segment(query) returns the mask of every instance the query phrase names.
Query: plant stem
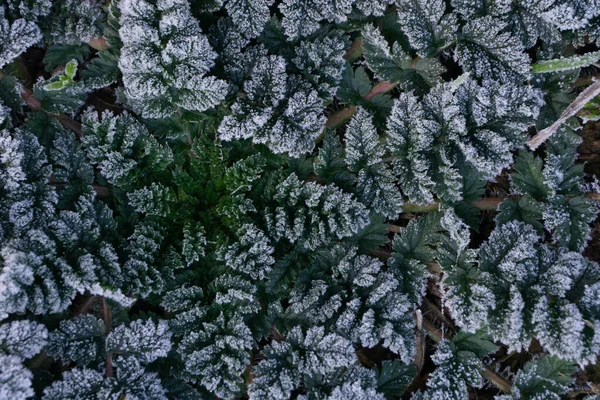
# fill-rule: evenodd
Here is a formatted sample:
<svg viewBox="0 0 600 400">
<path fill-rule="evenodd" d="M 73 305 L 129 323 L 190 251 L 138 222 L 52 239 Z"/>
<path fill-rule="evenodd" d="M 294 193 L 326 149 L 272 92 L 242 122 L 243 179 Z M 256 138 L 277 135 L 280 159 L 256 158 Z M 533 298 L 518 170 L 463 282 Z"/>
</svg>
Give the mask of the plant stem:
<svg viewBox="0 0 600 400">
<path fill-rule="evenodd" d="M 362 56 L 363 52 L 362 47 L 362 38 L 357 38 L 352 44 L 343 57 L 347 61 L 351 64 L 355 61 Z"/>
<path fill-rule="evenodd" d="M 600 94 L 600 81 L 597 81 L 588 87 L 576 97 L 576 99 L 570 104 L 566 108 L 558 119 L 553 124 L 539 132 L 539 133 L 527 142 L 531 150 L 535 150 L 550 137 L 553 133 L 557 131 L 562 124 L 569 118 L 575 115 L 579 111 L 591 100 L 595 97 Z"/>
<path fill-rule="evenodd" d="M 105 297 L 99 297 L 101 311 L 104 322 L 106 329 L 106 334 L 109 334 L 111 329 L 111 314 L 110 307 L 106 303 Z M 106 370 L 106 377 L 110 377 L 113 376 L 112 357 L 112 353 L 107 353 L 106 358 L 105 366 Z"/>
</svg>

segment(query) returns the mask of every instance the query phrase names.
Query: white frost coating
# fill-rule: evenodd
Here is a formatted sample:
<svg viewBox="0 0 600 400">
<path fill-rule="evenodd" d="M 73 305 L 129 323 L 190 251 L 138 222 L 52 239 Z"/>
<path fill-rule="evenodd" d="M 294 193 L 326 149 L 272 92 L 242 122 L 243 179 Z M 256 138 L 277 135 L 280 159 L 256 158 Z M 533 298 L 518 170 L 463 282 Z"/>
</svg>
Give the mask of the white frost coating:
<svg viewBox="0 0 600 400">
<path fill-rule="evenodd" d="M 285 60 L 279 56 L 266 56 L 258 59 L 255 64 L 250 77 L 244 84 L 244 91 L 247 97 L 238 99 L 231 107 L 232 114 L 225 117 L 222 121 L 218 129 L 220 139 L 226 141 L 251 138 L 254 143 L 266 144 L 274 153 L 288 153 L 292 156 L 298 156 L 311 151 L 314 147 L 314 141 L 321 132 L 326 119 L 323 114 L 323 103 L 317 92 L 303 85 L 298 85 L 285 73 L 286 65 Z"/>
<path fill-rule="evenodd" d="M 357 0 L 285 0 L 278 6 L 283 15 L 282 24 L 286 34 L 290 39 L 294 40 L 301 36 L 306 36 L 316 31 L 320 26 L 320 21 L 325 20 L 331 22 L 340 23 L 346 21 L 348 15 L 352 10 L 353 3 Z"/>
<path fill-rule="evenodd" d="M 125 0 L 118 3 L 121 13 L 119 34 L 123 44 L 119 61 L 127 98 L 133 109 L 147 118 L 166 118 L 177 112 L 177 107 L 200 112 L 214 106 L 225 98 L 227 87 L 227 82 L 204 76 L 213 65 L 216 54 L 209 45 L 208 40 L 202 33 L 198 23 L 189 11 L 189 3 L 180 1 L 158 2 L 156 6 L 146 0 Z M 156 43 L 162 43 L 157 50 Z"/>
<path fill-rule="evenodd" d="M 16 19 L 11 24 L 5 16 L 4 7 L 0 7 L 0 68 L 3 67 L 29 48 L 31 46 L 37 43 L 42 37 L 40 30 L 35 23 L 24 19 Z"/>
<path fill-rule="evenodd" d="M 492 333 L 494 340 L 497 340 L 508 346 L 509 351 L 515 351 L 520 352 L 528 348 L 531 339 L 524 330 L 524 326 L 523 313 L 525 306 L 522 296 L 517 287 L 512 285 L 510 289 L 508 306 L 504 314 L 501 318 L 499 326 L 494 326 Z"/>
<path fill-rule="evenodd" d="M 269 9 L 273 4 L 275 0 L 229 0 L 227 3 L 226 8 L 234 23 L 239 26 L 239 30 L 248 38 L 253 38 L 259 35 L 270 18 L 270 13 Z"/>
<path fill-rule="evenodd" d="M 17 189 L 22 181 L 26 179 L 25 173 L 22 169 L 21 164 L 24 155 L 19 149 L 20 145 L 19 141 L 11 136 L 9 130 L 2 130 L 0 133 L 0 186 L 5 190 L 11 191 Z"/>
<path fill-rule="evenodd" d="M 584 347 L 582 333 L 585 325 L 581 315 L 576 305 L 564 301 L 556 305 L 550 305 L 546 296 L 543 296 L 535 307 L 533 314 L 532 321 L 535 325 L 536 336 L 541 344 L 550 354 L 571 360 L 581 360 Z"/>
<path fill-rule="evenodd" d="M 379 137 L 373 123 L 371 113 L 359 106 L 357 111 L 347 125 L 345 137 L 346 149 L 346 163 L 351 170 L 356 171 L 366 167 L 381 163 L 383 155 L 385 151 L 383 147 L 379 145 Z"/>
<path fill-rule="evenodd" d="M 0 325 L 0 347 L 9 354 L 18 356 L 22 358 L 31 358 L 41 351 L 45 345 L 48 334 L 47 330 L 44 325 L 28 320 L 17 320 Z"/>
<path fill-rule="evenodd" d="M 504 26 L 503 21 L 487 16 L 470 20 L 464 26 L 462 32 L 464 36 L 457 45 L 454 57 L 459 64 L 466 70 L 473 73 L 478 77 L 495 79 L 501 82 L 522 81 L 528 76 L 530 68 L 530 60 L 528 55 L 523 51 L 523 47 L 520 41 L 509 33 L 502 33 Z"/>
<path fill-rule="evenodd" d="M 34 393 L 31 382 L 33 375 L 23 364 L 23 359 L 17 356 L 0 354 L 0 364 L 2 368 L 0 372 L 0 398 L 7 399 L 23 399 L 31 397 L 35 394 Z"/>
<path fill-rule="evenodd" d="M 453 41 L 453 37 L 458 28 L 457 19 L 455 13 L 445 14 L 446 6 L 444 0 L 399 0 L 398 22 L 403 26 L 403 31 L 407 36 L 412 48 L 416 50 L 419 56 L 425 57 L 436 52 L 439 48 L 443 48 L 449 43 Z"/>
<path fill-rule="evenodd" d="M 394 219 L 401 211 L 402 200 L 397 191 L 391 171 L 387 165 L 382 162 L 382 158 L 385 152 L 385 147 L 379 141 L 379 136 L 373 122 L 373 118 L 371 114 L 360 106 L 357 112 L 350 121 L 347 126 L 345 137 L 346 146 L 345 151 L 346 164 L 350 170 L 358 173 L 357 194 L 359 200 L 377 212 Z"/>
<path fill-rule="evenodd" d="M 314 182 L 301 183 L 296 175 L 292 174 L 279 185 L 275 198 L 279 206 L 274 209 L 267 209 L 265 213 L 268 232 L 276 241 L 285 238 L 292 243 L 298 243 L 305 248 L 313 250 L 322 245 L 330 242 L 335 236 L 339 239 L 351 236 L 367 225 L 369 221 L 369 213 L 365 206 L 354 199 L 352 195 L 343 192 L 334 185 L 322 186 Z M 289 207 L 299 205 L 303 206 L 295 211 Z"/>
<path fill-rule="evenodd" d="M 150 363 L 161 357 L 166 357 L 171 349 L 171 333 L 169 330 L 168 321 L 162 320 L 157 323 L 151 320 L 144 321 L 137 320 L 130 323 L 128 327 L 124 325 L 120 325 L 111 331 L 106 340 L 107 351 L 120 352 L 131 355 L 136 358 L 142 363 Z"/>
</svg>

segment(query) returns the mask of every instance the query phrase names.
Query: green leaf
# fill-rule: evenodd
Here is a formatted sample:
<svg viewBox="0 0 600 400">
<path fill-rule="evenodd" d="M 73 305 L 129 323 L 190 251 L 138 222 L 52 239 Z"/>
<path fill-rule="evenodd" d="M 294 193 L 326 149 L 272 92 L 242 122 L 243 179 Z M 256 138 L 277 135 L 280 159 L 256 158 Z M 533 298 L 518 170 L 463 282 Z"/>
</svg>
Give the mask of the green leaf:
<svg viewBox="0 0 600 400">
<path fill-rule="evenodd" d="M 543 206 L 527 194 L 517 201 L 510 199 L 506 199 L 498 208 L 499 213 L 496 217 L 496 222 L 498 226 L 513 220 L 518 220 L 533 226 L 540 234 L 543 230 L 543 224 L 541 223 Z"/>
<path fill-rule="evenodd" d="M 495 352 L 497 350 L 497 346 L 492 342 L 487 334 L 483 331 L 479 331 L 475 333 L 467 333 L 461 330 L 452 340 L 453 343 L 459 351 L 466 351 L 474 353 L 480 359 L 491 353 Z"/>
<path fill-rule="evenodd" d="M 69 80 L 69 81 L 73 80 L 74 77 L 77 71 L 77 62 L 74 58 L 66 64 L 65 69 L 65 75 Z"/>
<path fill-rule="evenodd" d="M 519 390 L 522 399 L 543 398 L 538 396 L 543 394 L 544 398 L 549 398 L 551 394 L 559 395 L 565 393 L 572 380 L 572 376 L 575 372 L 575 369 L 571 363 L 553 356 L 545 356 L 528 362 L 523 369 L 517 375 L 515 381 L 515 385 Z"/>
<path fill-rule="evenodd" d="M 75 60 L 79 63 L 82 63 L 90 55 L 90 48 L 87 44 L 75 45 L 56 44 L 48 47 L 45 54 L 43 61 L 45 65 L 45 70 L 49 72 L 55 69 L 56 67 L 64 65 L 65 60 Z"/>
<path fill-rule="evenodd" d="M 435 85 L 440 79 L 440 75 L 444 72 L 444 68 L 437 59 L 417 59 L 416 61 L 407 53 L 403 50 L 398 42 L 394 43 L 391 49 L 388 43 L 378 29 L 372 26 L 368 25 L 363 30 L 363 40 L 362 45 L 365 59 L 369 67 L 375 74 L 378 78 L 392 82 L 398 82 L 401 87 L 408 90 L 416 90 L 421 93 L 425 92 L 428 88 Z"/>
<path fill-rule="evenodd" d="M 362 100 L 363 96 L 367 95 L 371 89 L 371 83 L 369 78 L 363 67 L 357 67 L 354 71 L 350 64 L 347 64 L 344 73 L 343 77 L 337 92 L 336 96 L 341 102 L 351 104 L 357 104 Z"/>
<path fill-rule="evenodd" d="M 360 249 L 367 251 L 375 249 L 383 245 L 388 241 L 387 234 L 387 225 L 384 221 L 383 217 L 377 214 L 373 214 L 369 224 L 352 237 L 352 242 L 358 245 Z"/>
<path fill-rule="evenodd" d="M 556 196 L 549 203 L 544 211 L 543 217 L 546 229 L 551 231 L 556 242 L 572 251 L 582 251 L 586 242 L 591 228 L 589 224 L 595 220 L 598 210 L 594 201 L 588 198 L 581 196 L 572 198 L 568 201 L 562 196 Z"/>
<path fill-rule="evenodd" d="M 565 58 L 542 61 L 531 65 L 531 69 L 533 73 L 547 73 L 577 69 L 588 66 L 599 60 L 600 60 L 600 51 L 596 51 L 581 55 Z"/>
<path fill-rule="evenodd" d="M 60 90 L 65 86 L 63 82 L 64 81 L 57 81 L 49 83 L 45 87 L 45 89 L 50 90 Z"/>
<path fill-rule="evenodd" d="M 392 396 L 401 396 L 404 392 L 406 388 L 411 382 L 416 374 L 416 368 L 413 364 L 407 365 L 398 360 L 387 360 L 383 361 L 377 377 L 377 387 L 378 391 L 384 393 L 389 398 Z"/>
<path fill-rule="evenodd" d="M 534 199 L 540 201 L 550 194 L 550 188 L 544 183 L 544 177 L 542 172 L 543 162 L 541 158 L 534 156 L 533 152 L 525 151 L 521 151 L 517 157 L 513 167 L 515 171 L 511 175 L 512 182 L 519 192 L 530 195 Z"/>
</svg>

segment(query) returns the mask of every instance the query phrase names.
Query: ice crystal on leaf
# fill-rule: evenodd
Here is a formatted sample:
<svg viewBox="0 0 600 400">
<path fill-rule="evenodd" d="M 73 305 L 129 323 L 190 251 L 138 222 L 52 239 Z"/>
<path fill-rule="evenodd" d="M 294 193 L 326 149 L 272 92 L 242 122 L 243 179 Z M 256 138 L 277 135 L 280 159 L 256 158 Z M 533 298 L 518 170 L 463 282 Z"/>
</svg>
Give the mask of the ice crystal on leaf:
<svg viewBox="0 0 600 400">
<path fill-rule="evenodd" d="M 134 110 L 147 118 L 168 118 L 182 109 L 201 112 L 214 106 L 223 100 L 226 93 L 226 83 L 211 76 L 205 76 L 213 65 L 216 54 L 212 49 L 207 38 L 202 32 L 196 19 L 191 15 L 188 2 L 183 0 L 174 1 L 124 0 L 118 3 L 121 13 L 119 34 L 123 44 L 119 61 L 128 102 Z"/>
</svg>

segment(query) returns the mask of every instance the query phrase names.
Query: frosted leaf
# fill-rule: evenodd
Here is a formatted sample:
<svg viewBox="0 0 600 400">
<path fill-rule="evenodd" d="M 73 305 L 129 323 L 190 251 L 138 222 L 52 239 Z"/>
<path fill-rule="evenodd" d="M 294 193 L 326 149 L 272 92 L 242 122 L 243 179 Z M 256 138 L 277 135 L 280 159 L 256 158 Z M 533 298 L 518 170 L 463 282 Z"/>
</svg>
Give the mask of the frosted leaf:
<svg viewBox="0 0 600 400">
<path fill-rule="evenodd" d="M 171 348 L 171 334 L 166 321 L 162 320 L 157 323 L 150 320 L 144 322 L 137 320 L 130 323 L 128 327 L 121 325 L 112 330 L 107 338 L 106 347 L 107 351 L 130 357 L 134 357 L 142 363 L 150 363 L 161 357 L 166 357 Z"/>
<path fill-rule="evenodd" d="M 312 151 L 316 137 L 321 133 L 325 120 L 322 101 L 315 90 L 310 89 L 309 85 L 292 77 L 288 77 L 285 71 L 286 65 L 283 57 L 277 56 L 262 57 L 256 61 L 249 80 L 244 83 L 244 90 L 248 96 L 238 99 L 231 107 L 232 115 L 225 116 L 218 129 L 220 139 L 227 141 L 251 138 L 254 143 L 266 144 L 274 153 L 288 153 L 292 156 L 297 156 Z"/>
<path fill-rule="evenodd" d="M 371 25 L 366 25 L 362 31 L 362 46 L 366 62 L 370 69 L 374 72 L 376 77 L 398 83 L 402 87 L 406 89 L 418 89 L 423 92 L 423 87 L 428 88 L 440 81 L 440 75 L 444 72 L 444 68 L 438 60 L 434 58 L 422 59 L 414 59 L 402 49 L 398 42 L 394 43 L 391 48 L 382 34 L 378 29 Z"/>
<path fill-rule="evenodd" d="M 546 18 L 544 18 L 544 14 L 552 8 L 554 0 L 537 0 L 524 2 L 508 1 L 495 1 L 489 2 L 481 0 L 452 0 L 451 4 L 457 13 L 461 14 L 467 19 L 471 19 L 484 16 L 489 15 L 502 21 L 507 24 L 507 29 L 514 36 L 520 39 L 526 49 L 534 46 L 539 37 L 545 44 L 551 44 L 556 43 L 561 40 L 560 33 L 556 27 Z"/>
<path fill-rule="evenodd" d="M 88 42 L 90 39 L 102 36 L 102 2 L 97 0 L 63 0 L 53 8 L 50 23 L 52 28 L 49 35 L 51 43 L 58 44 L 78 45 L 83 42 Z"/>
<path fill-rule="evenodd" d="M 359 10 L 366 16 L 383 16 L 388 4 L 393 4 L 395 0 L 355 0 L 355 7 Z"/>
<path fill-rule="evenodd" d="M 531 264 L 536 255 L 534 249 L 540 239 L 534 228 L 529 225 L 516 221 L 511 221 L 495 229 L 490 236 L 487 242 L 480 247 L 481 269 L 485 271 L 493 271 L 498 273 L 505 279 L 512 282 L 524 282 L 529 277 L 537 272 Z"/>
<path fill-rule="evenodd" d="M 269 272 L 275 261 L 272 255 L 275 249 L 269 244 L 269 240 L 261 230 L 255 226 L 250 224 L 245 224 L 240 228 L 238 241 L 230 245 L 227 249 L 223 249 L 219 255 L 219 259 L 224 262 L 227 267 L 244 274 L 255 280 L 258 279 L 263 280 Z"/>
<path fill-rule="evenodd" d="M 213 283 L 215 287 L 219 291 L 216 295 L 214 300 L 216 304 L 227 305 L 233 308 L 237 314 L 242 315 L 258 314 L 261 310 L 261 306 L 257 298 L 257 289 L 253 282 L 242 277 L 231 274 L 224 274 L 215 279 Z"/>
<path fill-rule="evenodd" d="M 2 365 L 2 370 L 0 373 L 0 398 L 9 399 L 23 399 L 31 397 L 34 395 L 34 391 L 32 387 L 32 382 L 33 375 L 23 364 L 23 359 L 17 356 L 0 353 L 0 365 Z"/>
<path fill-rule="evenodd" d="M 493 338 L 507 345 L 510 351 L 515 351 L 519 352 L 528 348 L 531 338 L 526 334 L 525 329 L 524 314 L 525 304 L 522 296 L 515 285 L 511 285 L 507 307 L 497 321 L 491 325 L 494 329 L 492 332 Z"/>
<path fill-rule="evenodd" d="M 47 387 L 44 391 L 43 400 L 62 400 L 66 398 L 107 398 L 113 394 L 117 384 L 114 378 L 105 378 L 103 374 L 97 371 L 89 369 L 81 369 L 75 368 L 63 374 L 63 380 L 53 382 L 51 386 Z"/>
<path fill-rule="evenodd" d="M 264 348 L 266 358 L 260 361 L 254 369 L 255 377 L 248 389 L 248 395 L 251 400 L 257 400 L 267 398 L 277 400 L 285 400 L 290 398 L 291 392 L 299 386 L 301 381 L 301 375 L 293 364 L 293 359 L 286 359 L 288 354 L 293 350 L 291 345 L 286 342 L 274 342 Z"/>
<path fill-rule="evenodd" d="M 384 400 L 385 396 L 377 391 L 377 381 L 374 370 L 359 366 L 352 366 L 340 379 L 341 382 L 332 390 L 330 394 L 323 398 L 327 400 Z"/>
<path fill-rule="evenodd" d="M 340 23 L 346 21 L 347 15 L 352 11 L 352 7 L 355 0 L 285 0 L 278 6 L 283 15 L 282 24 L 286 34 L 290 39 L 294 40 L 301 36 L 306 36 L 318 30 L 320 26 L 320 21 L 325 20 L 332 22 Z"/>
<path fill-rule="evenodd" d="M 255 378 L 249 387 L 249 393 L 250 399 L 259 399 L 267 397 L 275 399 L 288 399 L 292 391 L 299 387 L 304 382 L 308 383 L 313 379 L 317 379 L 322 376 L 331 376 L 354 364 L 357 360 L 354 349 L 347 340 L 336 334 L 325 335 L 324 327 L 313 326 L 305 332 L 298 325 L 289 331 L 285 340 L 281 342 L 274 341 L 263 350 L 265 358 L 255 367 Z"/>
<path fill-rule="evenodd" d="M 188 110 L 201 112 L 216 105 L 224 99 L 228 85 L 223 81 L 204 76 L 213 65 L 216 54 L 211 48 L 207 38 L 202 33 L 197 20 L 192 16 L 187 2 L 158 3 L 154 5 L 146 0 L 125 0 L 118 3 L 121 13 L 119 35 L 123 43 L 118 66 L 122 72 L 127 100 L 134 110 L 147 118 L 166 118 L 178 112 L 178 106 Z"/>
<path fill-rule="evenodd" d="M 596 204 L 592 200 L 582 197 L 574 197 L 567 201 L 563 196 L 556 196 L 549 201 L 543 211 L 542 216 L 545 228 L 552 233 L 555 242 L 574 251 L 582 251 L 586 243 L 589 239 L 590 225 L 596 218 L 598 211 Z"/>
<path fill-rule="evenodd" d="M 514 81 L 523 81 L 529 73 L 529 56 L 523 52 L 523 47 L 520 41 L 508 33 L 501 33 L 505 24 L 488 16 L 467 21 L 463 28 L 462 35 L 458 42 L 455 53 L 455 59 L 466 71 L 471 72 L 477 77 L 494 79 L 501 82 Z"/>
<path fill-rule="evenodd" d="M 392 110 L 387 120 L 388 144 L 390 150 L 396 157 L 394 164 L 394 173 L 398 177 L 400 186 L 411 202 L 423 204 L 433 202 L 432 190 L 434 183 L 429 174 L 432 167 L 429 160 L 421 154 L 429 148 L 433 141 L 429 132 L 421 132 L 425 117 L 422 106 L 414 95 L 402 93 L 394 103 Z"/>
<path fill-rule="evenodd" d="M 10 15 L 16 18 L 17 16 L 25 19 L 34 21 L 41 17 L 46 16 L 50 13 L 52 5 L 51 0 L 8 0 L 5 2 L 8 6 L 9 15 Z"/>
<path fill-rule="evenodd" d="M 23 153 L 19 150 L 20 145 L 18 140 L 12 136 L 8 130 L 0 130 L 0 187 L 2 190 L 11 191 L 17 189 L 22 181 L 26 180 L 26 176 L 21 166 L 23 158 Z"/>
<path fill-rule="evenodd" d="M 359 287 L 371 287 L 375 282 L 383 264 L 382 262 L 374 258 L 364 255 L 357 255 L 356 248 L 348 250 L 340 262 L 335 265 L 333 269 L 334 274 L 338 274 L 346 281 L 351 283 Z"/>
<path fill-rule="evenodd" d="M 553 24 L 560 30 L 575 30 L 583 28 L 587 25 L 590 20 L 596 16 L 600 15 L 600 5 L 597 1 L 591 0 L 556 0 L 551 8 L 542 14 L 542 17 Z"/>
<path fill-rule="evenodd" d="M 166 227 L 156 221 L 147 219 L 137 224 L 132 235 L 128 238 L 129 244 L 127 248 L 128 253 L 128 257 L 123 266 L 123 274 L 126 287 L 135 292 L 146 296 L 150 293 L 155 292 L 160 292 L 163 288 L 165 283 L 163 278 L 157 268 L 158 266 L 156 262 L 161 246 L 166 236 Z"/>
<path fill-rule="evenodd" d="M 273 210 L 269 209 L 266 212 L 267 227 L 270 235 L 277 240 L 285 238 L 292 243 L 298 243 L 308 249 L 314 249 L 333 240 L 352 236 L 368 224 L 369 218 L 367 209 L 349 194 L 343 192 L 333 185 L 324 187 L 313 182 L 301 183 L 296 175 L 292 174 L 278 186 L 278 190 L 275 196 L 275 201 L 280 205 Z M 303 207 L 295 210 L 288 207 L 302 204 Z"/>
<path fill-rule="evenodd" d="M 355 172 L 366 167 L 381 163 L 384 152 L 384 148 L 379 145 L 379 137 L 373 124 L 372 117 L 368 111 L 360 106 L 357 111 L 348 124 L 345 136 L 346 152 L 346 162 L 349 168 Z"/>
<path fill-rule="evenodd" d="M 440 223 L 443 228 L 448 231 L 451 241 L 452 239 L 458 248 L 459 253 L 463 252 L 468 246 L 470 242 L 470 235 L 469 228 L 456 214 L 454 208 L 450 208 L 445 211 L 440 219 Z"/>
<path fill-rule="evenodd" d="M 265 25 L 268 21 L 270 17 L 269 7 L 273 6 L 274 0 L 229 0 L 227 3 L 226 8 L 234 23 L 239 26 L 239 28 L 246 37 L 251 38 L 258 36 L 262 31 Z"/>
<path fill-rule="evenodd" d="M 356 361 L 356 357 L 354 349 L 348 341 L 340 336 L 335 334 L 329 334 L 325 335 L 325 331 L 323 327 L 314 327 L 307 330 L 304 335 L 297 327 L 288 332 L 288 340 L 298 343 L 306 351 L 298 364 L 298 368 L 300 372 L 310 375 L 319 374 L 326 374 L 338 368 L 350 366 Z"/>
<path fill-rule="evenodd" d="M 250 350 L 253 346 L 252 333 L 240 316 L 234 315 L 226 318 L 222 312 L 213 322 L 203 322 L 196 327 L 194 331 L 188 332 L 181 342 L 177 350 L 186 367 L 183 373 L 186 380 L 198 383 L 208 390 L 223 398 L 233 398 L 240 390 L 240 386 L 243 382 L 242 375 L 250 360 Z"/>
<path fill-rule="evenodd" d="M 443 48 L 453 41 L 453 37 L 458 29 L 456 16 L 453 13 L 445 14 L 446 5 L 443 0 L 428 1 L 420 0 L 403 0 L 399 2 L 398 18 L 398 22 L 401 26 L 403 31 L 407 36 L 410 44 L 420 57 L 425 57 L 435 54 L 439 48 Z"/>
<path fill-rule="evenodd" d="M 357 190 L 359 199 L 366 205 L 372 207 L 375 211 L 394 219 L 400 211 L 402 201 L 395 186 L 391 172 L 382 160 L 385 149 L 379 142 L 379 137 L 373 124 L 372 117 L 365 109 L 359 107 L 357 112 L 348 124 L 345 136 L 346 146 L 346 163 L 351 171 L 358 172 Z"/>
<path fill-rule="evenodd" d="M 98 165 L 102 175 L 113 185 L 125 188 L 133 185 L 144 178 L 148 172 L 158 172 L 164 170 L 173 160 L 172 150 L 167 145 L 162 145 L 149 132 L 147 128 L 127 112 L 116 116 L 108 110 L 100 114 L 90 109 L 82 115 L 82 141 L 86 152 L 92 164 Z"/>
<path fill-rule="evenodd" d="M 103 321 L 91 315 L 85 315 L 69 320 L 64 320 L 60 322 L 60 328 L 50 333 L 46 350 L 51 357 L 60 358 L 64 361 L 74 361 L 83 366 L 99 359 L 104 354 L 104 342 L 105 326 Z"/>
<path fill-rule="evenodd" d="M 572 375 L 576 372 L 570 361 L 564 361 L 552 356 L 545 355 L 530 361 L 517 373 L 512 390 L 513 397 L 509 399 L 528 398 L 535 400 L 558 400 L 563 398 L 562 394 L 566 393 L 573 380 Z"/>
<path fill-rule="evenodd" d="M 0 346 L 7 354 L 14 355 L 24 358 L 31 358 L 41 351 L 45 345 L 48 334 L 44 325 L 32 321 L 24 320 L 17 320 L 0 325 Z"/>
<path fill-rule="evenodd" d="M 4 6 L 0 10 L 0 68 L 8 64 L 19 55 L 27 50 L 27 48 L 37 43 L 42 37 L 40 30 L 37 25 L 33 22 L 28 21 L 24 19 L 16 19 L 11 24 L 4 14 Z"/>
<path fill-rule="evenodd" d="M 432 359 L 437 366 L 427 383 L 428 388 L 423 394 L 421 398 L 424 400 L 436 400 L 440 399 L 449 400 L 460 400 L 468 398 L 468 387 L 470 386 L 478 388 L 482 387 L 483 383 L 480 372 L 483 368 L 482 362 L 471 353 L 457 350 L 453 344 L 445 340 L 437 344 L 436 352 L 432 355 Z"/>
<path fill-rule="evenodd" d="M 188 267 L 195 262 L 198 262 L 205 254 L 205 248 L 207 244 L 206 234 L 204 228 L 198 224 L 187 223 L 184 227 L 183 231 L 182 252 Z"/>
<path fill-rule="evenodd" d="M 159 183 L 153 182 L 150 186 L 139 189 L 127 194 L 130 205 L 138 212 L 148 215 L 166 217 L 170 212 L 171 204 L 175 203 L 176 199 L 172 189 Z"/>
<path fill-rule="evenodd" d="M 56 259 L 56 245 L 42 231 L 32 230 L 27 233 L 25 240 L 11 242 L 1 250 L 4 263 L 3 268 L 0 274 L 0 309 L 5 313 L 15 313 L 22 314 L 27 310 L 35 314 L 56 313 L 65 310 L 70 304 L 77 290 L 54 270 L 69 270 L 61 261 Z"/>
<path fill-rule="evenodd" d="M 318 38 L 313 41 L 306 40 L 301 42 L 299 46 L 295 49 L 295 55 L 292 61 L 302 72 L 304 77 L 310 81 L 313 86 L 318 92 L 320 97 L 325 100 L 331 100 L 333 97 L 341 81 L 346 61 L 344 58 L 348 44 L 345 36 L 340 32 L 334 31 L 327 36 L 322 38 Z"/>
<path fill-rule="evenodd" d="M 583 349 L 583 339 L 582 334 L 584 327 L 584 321 L 576 305 L 564 301 L 550 305 L 546 296 L 543 296 L 534 308 L 532 320 L 536 336 L 540 343 L 551 355 L 555 355 L 561 358 L 572 360 L 580 360 Z"/>
<path fill-rule="evenodd" d="M 117 395 L 119 397 L 138 399 L 168 400 L 167 391 L 163 386 L 157 372 L 147 372 L 136 357 L 117 357 L 114 364 L 116 370 L 117 380 L 119 381 L 120 391 Z"/>
<path fill-rule="evenodd" d="M 461 288 L 452 288 L 445 293 L 444 302 L 445 306 L 449 309 L 452 316 L 458 325 L 466 332 L 475 332 L 488 320 L 488 310 L 495 308 L 493 292 L 486 286 L 479 284 L 470 284 L 467 293 L 462 292 Z"/>
</svg>

